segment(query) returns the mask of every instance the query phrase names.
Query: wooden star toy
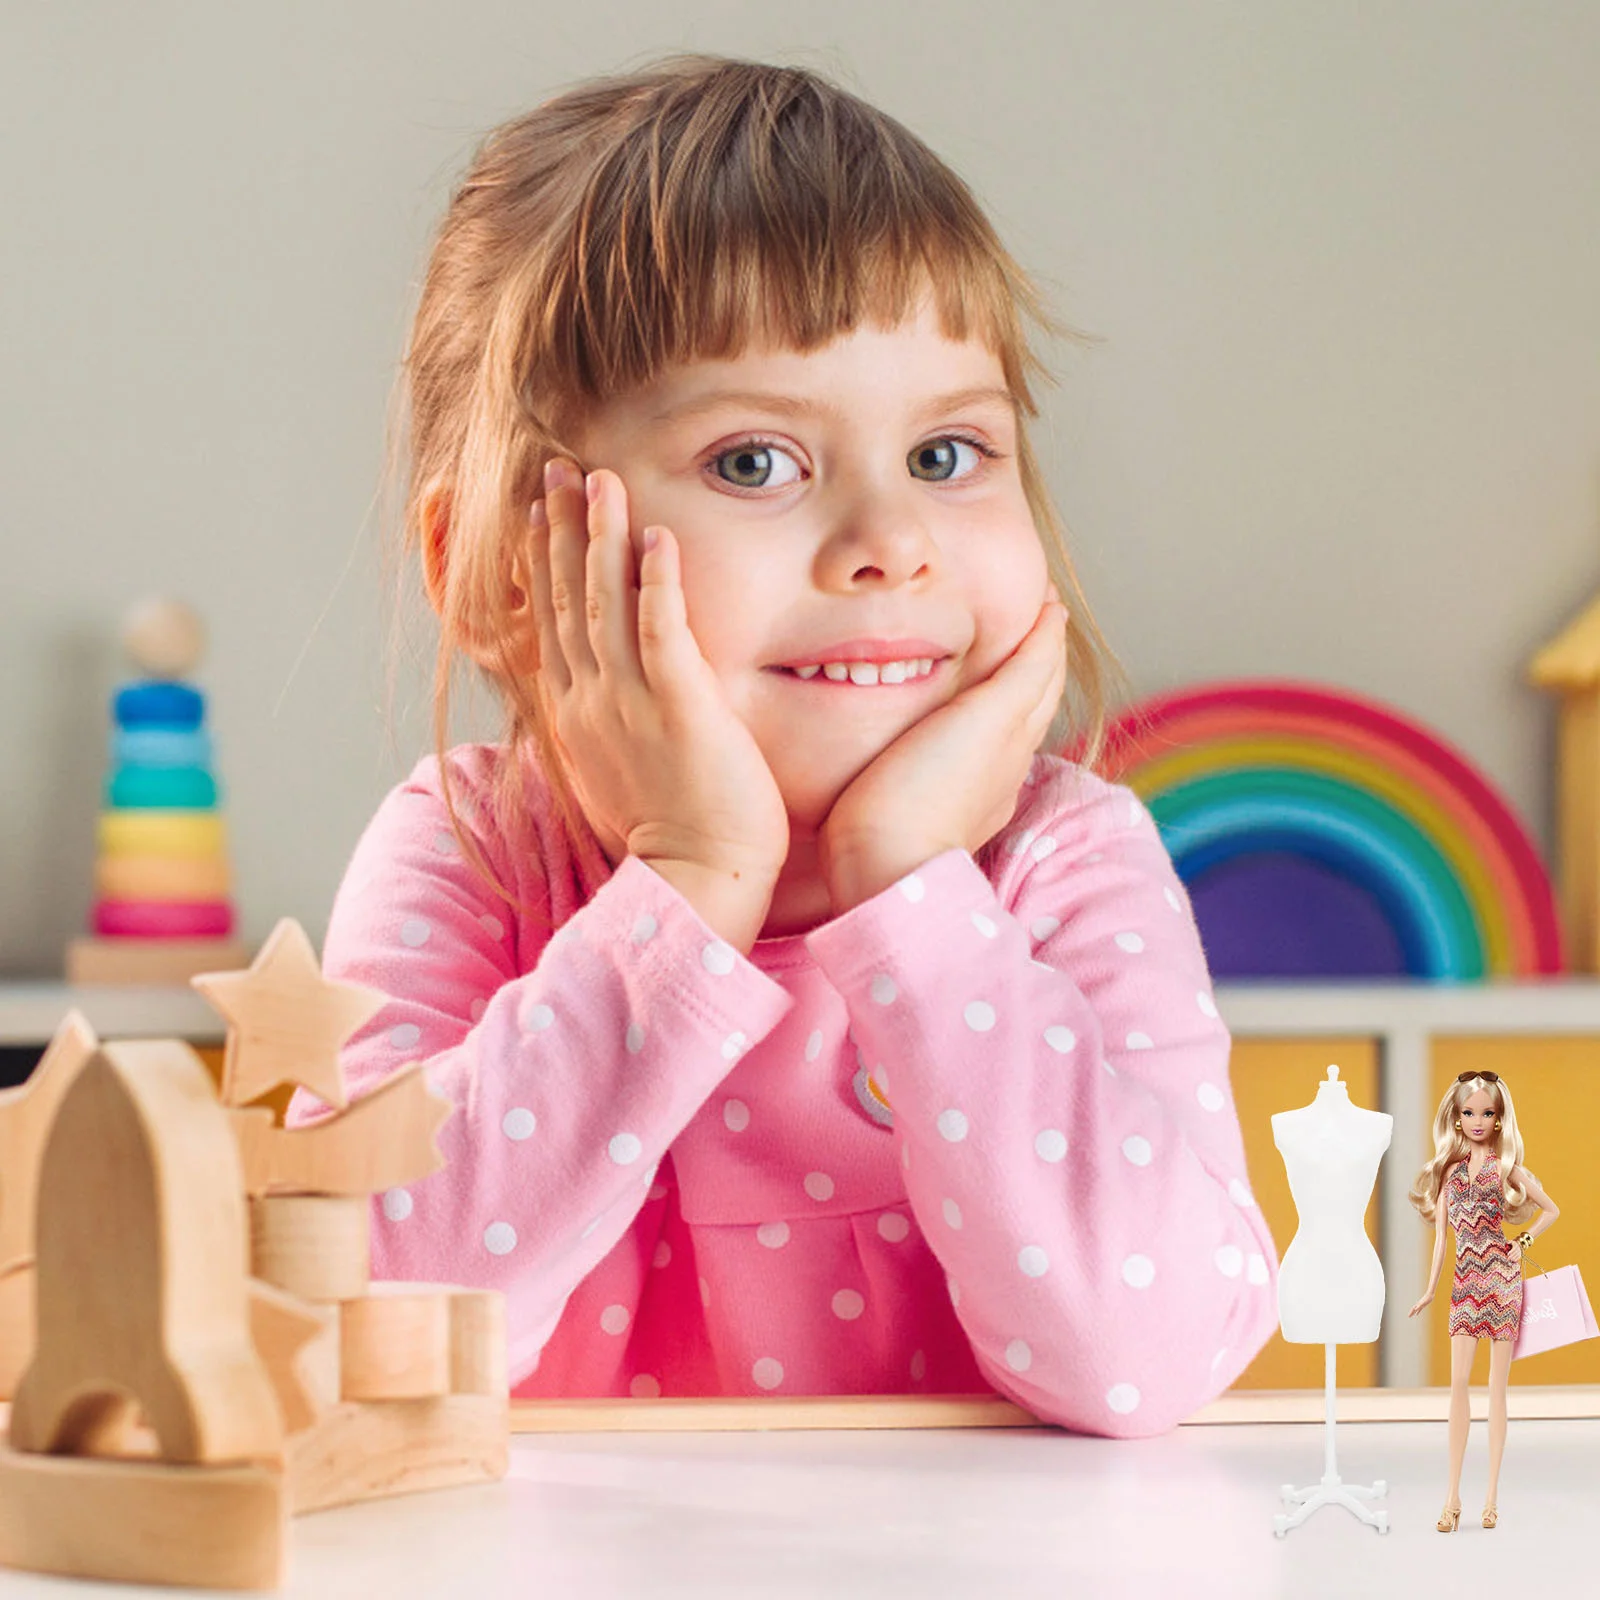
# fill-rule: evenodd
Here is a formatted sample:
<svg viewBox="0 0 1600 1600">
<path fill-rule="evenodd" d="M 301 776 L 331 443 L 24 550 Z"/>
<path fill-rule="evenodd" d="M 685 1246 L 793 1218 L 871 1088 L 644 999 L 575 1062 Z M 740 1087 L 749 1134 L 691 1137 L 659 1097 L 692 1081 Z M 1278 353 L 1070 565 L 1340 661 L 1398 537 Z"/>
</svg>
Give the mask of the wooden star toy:
<svg viewBox="0 0 1600 1600">
<path fill-rule="evenodd" d="M 338 1109 L 348 1104 L 337 1052 L 347 1039 L 387 1003 L 388 997 L 378 989 L 324 979 L 310 940 L 297 922 L 285 917 L 275 927 L 247 971 L 201 974 L 190 981 L 228 1022 L 221 1092 L 224 1104 L 241 1107 L 286 1082 L 300 1085 Z"/>
</svg>

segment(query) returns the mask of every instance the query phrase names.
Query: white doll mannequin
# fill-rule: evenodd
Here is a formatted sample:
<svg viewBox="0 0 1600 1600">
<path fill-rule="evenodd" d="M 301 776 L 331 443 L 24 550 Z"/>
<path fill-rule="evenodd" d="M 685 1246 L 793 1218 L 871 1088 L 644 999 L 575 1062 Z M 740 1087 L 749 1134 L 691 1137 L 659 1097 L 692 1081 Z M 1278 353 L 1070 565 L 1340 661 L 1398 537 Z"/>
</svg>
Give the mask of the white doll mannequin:
<svg viewBox="0 0 1600 1600">
<path fill-rule="evenodd" d="M 1339 1343 L 1372 1343 L 1379 1335 L 1385 1298 L 1383 1266 L 1364 1229 L 1364 1218 L 1380 1162 L 1392 1139 L 1393 1117 L 1354 1106 L 1334 1064 L 1311 1105 L 1272 1116 L 1275 1143 L 1283 1156 L 1300 1226 L 1281 1263 L 1278 1293 L 1280 1325 L 1287 1342 L 1324 1344 L 1326 1406 L 1325 1473 L 1319 1485 L 1300 1491 L 1284 1485 L 1283 1498 L 1298 1510 L 1275 1518 L 1275 1531 L 1281 1537 L 1323 1503 L 1338 1502 L 1381 1532 L 1388 1532 L 1387 1511 L 1373 1510 L 1365 1502 L 1386 1495 L 1385 1482 L 1366 1487 L 1342 1484 L 1337 1474 L 1334 1442 L 1335 1352 Z"/>
</svg>

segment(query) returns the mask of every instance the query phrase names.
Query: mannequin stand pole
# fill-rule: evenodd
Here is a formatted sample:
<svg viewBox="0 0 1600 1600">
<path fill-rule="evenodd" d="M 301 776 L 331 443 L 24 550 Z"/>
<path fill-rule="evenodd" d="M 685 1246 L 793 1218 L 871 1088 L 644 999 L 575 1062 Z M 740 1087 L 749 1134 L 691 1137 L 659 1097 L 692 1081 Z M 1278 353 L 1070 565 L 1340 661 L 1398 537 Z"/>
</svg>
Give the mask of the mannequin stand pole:
<svg viewBox="0 0 1600 1600">
<path fill-rule="evenodd" d="M 1387 1483 L 1381 1479 L 1369 1487 L 1343 1484 L 1337 1474 L 1335 1444 L 1335 1376 L 1336 1344 L 1325 1345 L 1325 1472 L 1319 1484 L 1298 1490 L 1289 1485 L 1282 1486 L 1281 1493 L 1285 1503 L 1297 1508 L 1291 1513 L 1274 1515 L 1274 1533 L 1282 1539 L 1291 1528 L 1298 1527 L 1321 1505 L 1330 1503 L 1343 1505 L 1363 1522 L 1385 1535 L 1389 1530 L 1387 1509 L 1373 1509 L 1365 1502 L 1386 1497 Z"/>
</svg>

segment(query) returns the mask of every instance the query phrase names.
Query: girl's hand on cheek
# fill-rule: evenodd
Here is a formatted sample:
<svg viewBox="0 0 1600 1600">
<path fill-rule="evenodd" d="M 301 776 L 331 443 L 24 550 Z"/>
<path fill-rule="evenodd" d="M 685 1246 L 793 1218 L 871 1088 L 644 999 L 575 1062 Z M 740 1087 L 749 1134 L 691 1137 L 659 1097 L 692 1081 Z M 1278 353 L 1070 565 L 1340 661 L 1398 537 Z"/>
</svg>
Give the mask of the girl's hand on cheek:
<svg viewBox="0 0 1600 1600">
<path fill-rule="evenodd" d="M 851 782 L 832 807 L 819 832 L 819 852 L 837 917 L 933 857 L 953 847 L 974 853 L 1011 820 L 1023 779 L 1060 700 L 1066 676 L 1065 608 L 1052 596 L 1015 650 L 989 675 L 906 730 Z"/>
<path fill-rule="evenodd" d="M 677 541 L 666 529 L 645 530 L 659 540 L 635 560 L 624 487 L 615 473 L 599 469 L 585 482 L 574 463 L 558 459 L 546 470 L 546 498 L 532 507 L 531 599 L 535 617 L 543 692 L 576 794 L 602 842 L 654 864 L 676 864 L 770 888 L 788 855 L 788 814 L 775 779 L 751 733 L 733 710 L 688 626 Z"/>
</svg>

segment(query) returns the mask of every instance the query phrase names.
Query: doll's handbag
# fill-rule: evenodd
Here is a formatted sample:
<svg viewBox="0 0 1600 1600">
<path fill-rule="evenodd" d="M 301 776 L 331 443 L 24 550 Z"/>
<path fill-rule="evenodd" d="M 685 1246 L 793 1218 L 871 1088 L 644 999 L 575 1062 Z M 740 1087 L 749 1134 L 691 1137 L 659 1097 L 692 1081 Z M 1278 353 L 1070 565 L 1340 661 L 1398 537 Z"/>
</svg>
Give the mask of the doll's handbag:
<svg viewBox="0 0 1600 1600">
<path fill-rule="evenodd" d="M 1547 1272 L 1540 1272 L 1524 1278 L 1522 1307 L 1512 1359 L 1540 1353 L 1600 1335 L 1600 1331 L 1577 1266 L 1569 1265 Z"/>
</svg>

